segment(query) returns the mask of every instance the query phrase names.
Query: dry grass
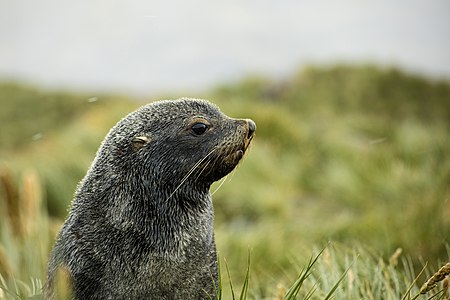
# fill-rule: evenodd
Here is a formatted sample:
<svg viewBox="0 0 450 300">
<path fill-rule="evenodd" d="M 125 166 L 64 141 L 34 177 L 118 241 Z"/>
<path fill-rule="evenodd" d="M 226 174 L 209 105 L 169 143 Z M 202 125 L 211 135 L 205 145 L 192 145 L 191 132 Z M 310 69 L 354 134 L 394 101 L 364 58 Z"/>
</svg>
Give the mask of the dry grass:
<svg viewBox="0 0 450 300">
<path fill-rule="evenodd" d="M 436 287 L 437 287 L 439 282 L 443 281 L 443 289 L 444 293 L 448 293 L 448 276 L 450 273 L 450 262 L 443 266 L 430 278 L 424 284 L 421 288 L 420 290 L 420 294 L 425 294 L 427 293 Z M 446 281 L 444 280 L 447 279 Z"/>
</svg>

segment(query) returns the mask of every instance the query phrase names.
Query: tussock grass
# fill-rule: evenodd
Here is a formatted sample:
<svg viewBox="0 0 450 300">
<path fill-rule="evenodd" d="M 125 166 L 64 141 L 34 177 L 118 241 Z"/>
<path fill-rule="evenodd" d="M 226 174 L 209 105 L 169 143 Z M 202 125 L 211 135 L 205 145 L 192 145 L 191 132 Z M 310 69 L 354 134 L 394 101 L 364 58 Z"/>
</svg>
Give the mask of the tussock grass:
<svg viewBox="0 0 450 300">
<path fill-rule="evenodd" d="M 252 270 L 250 265 L 251 257 L 249 252 L 247 268 L 245 272 L 244 281 L 238 286 L 233 284 L 226 260 L 224 260 L 226 269 L 226 279 L 229 283 L 224 285 L 222 275 L 217 294 L 217 299 L 231 299 L 235 300 L 256 299 L 275 299 L 282 300 L 305 299 L 378 299 L 389 300 L 400 299 L 405 300 L 426 299 L 448 299 L 448 276 L 450 272 L 450 263 L 445 264 L 420 287 L 420 282 L 424 280 L 419 278 L 425 270 L 426 266 L 415 276 L 412 269 L 410 258 L 404 257 L 400 258 L 402 266 L 385 262 L 373 256 L 363 248 L 355 249 L 349 249 L 340 245 L 330 244 L 313 254 L 303 266 L 297 276 L 286 287 L 281 284 L 270 287 L 272 293 L 265 295 L 258 294 L 258 288 L 253 287 L 250 279 Z M 0 299 L 42 299 L 42 288 L 43 284 L 41 280 L 31 278 L 27 283 L 14 278 L 6 279 L 0 274 Z M 57 285 L 58 295 L 63 295 L 64 300 L 70 295 L 68 289 L 67 280 L 59 280 Z M 60 277 L 66 276 L 63 273 Z"/>
</svg>

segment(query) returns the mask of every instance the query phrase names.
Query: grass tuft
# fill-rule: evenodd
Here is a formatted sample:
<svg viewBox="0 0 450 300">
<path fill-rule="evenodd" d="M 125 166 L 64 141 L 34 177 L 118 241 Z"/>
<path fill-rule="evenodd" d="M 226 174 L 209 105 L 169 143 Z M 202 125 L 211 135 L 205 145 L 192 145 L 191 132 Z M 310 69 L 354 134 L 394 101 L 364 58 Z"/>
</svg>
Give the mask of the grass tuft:
<svg viewBox="0 0 450 300">
<path fill-rule="evenodd" d="M 292 300 L 296 298 L 298 293 L 302 287 L 305 280 L 311 275 L 311 271 L 314 265 L 317 261 L 325 249 L 324 247 L 315 257 L 311 256 L 311 257 L 307 264 L 302 270 L 299 274 L 297 279 L 289 289 L 282 299 L 285 300 Z"/>
</svg>

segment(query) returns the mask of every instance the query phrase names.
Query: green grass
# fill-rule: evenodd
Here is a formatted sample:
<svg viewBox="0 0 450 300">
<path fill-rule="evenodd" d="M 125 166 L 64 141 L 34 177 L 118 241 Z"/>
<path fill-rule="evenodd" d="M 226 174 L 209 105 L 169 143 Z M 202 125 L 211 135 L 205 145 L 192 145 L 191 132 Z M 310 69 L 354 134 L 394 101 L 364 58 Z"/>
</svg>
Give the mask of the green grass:
<svg viewBox="0 0 450 300">
<path fill-rule="evenodd" d="M 231 277 L 237 299 L 245 287 L 248 299 L 272 299 L 295 285 L 296 280 L 312 254 L 322 245 L 332 241 L 313 266 L 298 292 L 298 298 L 324 299 L 337 283 L 333 299 L 401 299 L 427 261 L 427 272 L 434 272 L 444 262 L 449 261 L 450 199 L 450 82 L 442 80 L 432 80 L 393 69 L 382 69 L 371 66 L 335 66 L 327 68 L 312 67 L 302 70 L 282 82 L 267 78 L 250 78 L 241 82 L 216 88 L 207 93 L 187 96 L 208 98 L 217 103 L 226 114 L 235 117 L 252 118 L 257 124 L 256 138 L 244 161 L 214 195 L 216 240 L 220 257 L 227 259 L 229 275 L 223 271 L 223 299 L 232 299 L 229 283 Z M 45 264 L 55 236 L 65 216 L 76 185 L 86 172 L 101 141 L 111 126 L 126 114 L 143 104 L 135 100 L 113 95 L 88 95 L 50 91 L 9 83 L 0 84 L 0 179 L 0 271 L 9 290 L 27 296 L 45 277 Z M 39 208 L 30 219 L 35 220 L 32 225 L 20 224 L 20 215 L 29 215 L 26 209 L 34 201 Z M 403 249 L 401 263 L 395 267 L 389 265 L 389 259 L 398 247 Z M 407 297 L 413 298 L 429 273 L 419 278 Z M 148 100 L 173 98 L 173 95 L 162 95 Z M 249 247 L 251 251 L 251 267 L 247 273 Z M 37 228 L 33 231 L 19 230 L 17 226 Z M 221 258 L 222 271 L 227 270 Z"/>
<path fill-rule="evenodd" d="M 250 279 L 252 275 L 250 251 L 248 258 L 244 280 L 238 289 L 233 283 L 226 260 L 221 261 L 225 263 L 226 275 L 221 274 L 222 279 L 218 293 L 217 299 L 237 299 L 241 300 L 250 299 L 278 299 L 282 300 L 305 299 L 378 299 L 388 300 L 405 299 L 411 300 L 416 299 L 444 299 L 442 283 L 438 282 L 437 287 L 425 294 L 420 295 L 420 285 L 425 279 L 422 272 L 415 276 L 411 260 L 406 256 L 396 255 L 395 259 L 386 262 L 363 247 L 348 248 L 338 244 L 330 244 L 313 254 L 305 263 L 293 262 L 293 265 L 300 269 L 294 277 L 294 271 L 285 271 L 290 274 L 285 274 L 287 284 L 265 287 L 272 290 L 262 294 L 261 288 L 252 286 Z M 0 274 L 0 299 L 42 299 L 42 289 L 43 283 L 40 279 L 32 278 L 25 282 L 18 280 L 13 277 L 6 279 Z M 433 269 L 425 267 L 422 269 L 429 272 Z"/>
</svg>

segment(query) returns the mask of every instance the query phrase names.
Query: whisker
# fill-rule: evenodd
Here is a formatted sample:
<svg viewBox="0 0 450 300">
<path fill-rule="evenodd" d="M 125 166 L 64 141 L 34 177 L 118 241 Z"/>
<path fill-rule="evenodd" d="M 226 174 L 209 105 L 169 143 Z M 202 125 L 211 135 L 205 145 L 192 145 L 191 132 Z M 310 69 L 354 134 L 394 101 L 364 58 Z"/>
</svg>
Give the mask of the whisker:
<svg viewBox="0 0 450 300">
<path fill-rule="evenodd" d="M 213 195 L 222 187 L 222 186 L 225 182 L 228 176 L 227 174 L 220 182 L 219 186 L 210 194 Z"/>
<path fill-rule="evenodd" d="M 231 173 L 226 176 L 227 177 L 229 177 L 229 181 L 230 183 L 233 178 L 236 172 L 237 168 L 234 168 Z"/>
<path fill-rule="evenodd" d="M 198 173 L 197 178 L 198 180 L 199 176 L 200 176 L 206 171 L 211 164 L 213 164 L 213 165 L 217 162 L 218 158 L 218 157 L 215 158 L 214 163 L 212 163 L 213 161 L 211 158 L 210 160 L 211 156 L 206 162 L 204 166 L 200 172 Z M 212 151 L 212 152 L 216 150 L 218 147 L 217 145 Z"/>
<path fill-rule="evenodd" d="M 205 164 L 201 170 L 200 169 L 200 173 L 199 171 L 196 178 L 197 180 L 209 166 L 211 162 L 211 160 L 207 160 Z"/>
<path fill-rule="evenodd" d="M 174 195 L 185 182 L 194 172 L 198 167 L 201 163 L 202 163 L 214 152 L 215 148 L 213 148 L 206 156 L 201 159 L 196 163 L 194 165 L 189 171 L 183 178 L 180 183 L 175 189 L 168 197 L 166 200 L 166 202 Z"/>
<path fill-rule="evenodd" d="M 197 179 L 202 175 L 205 170 L 207 170 L 208 167 L 212 164 L 212 165 L 216 165 L 217 163 L 221 158 L 218 156 L 217 156 L 212 160 L 208 160 L 203 168 L 199 173 L 197 176 Z M 219 146 L 215 147 L 217 149 L 218 147 Z"/>
</svg>

